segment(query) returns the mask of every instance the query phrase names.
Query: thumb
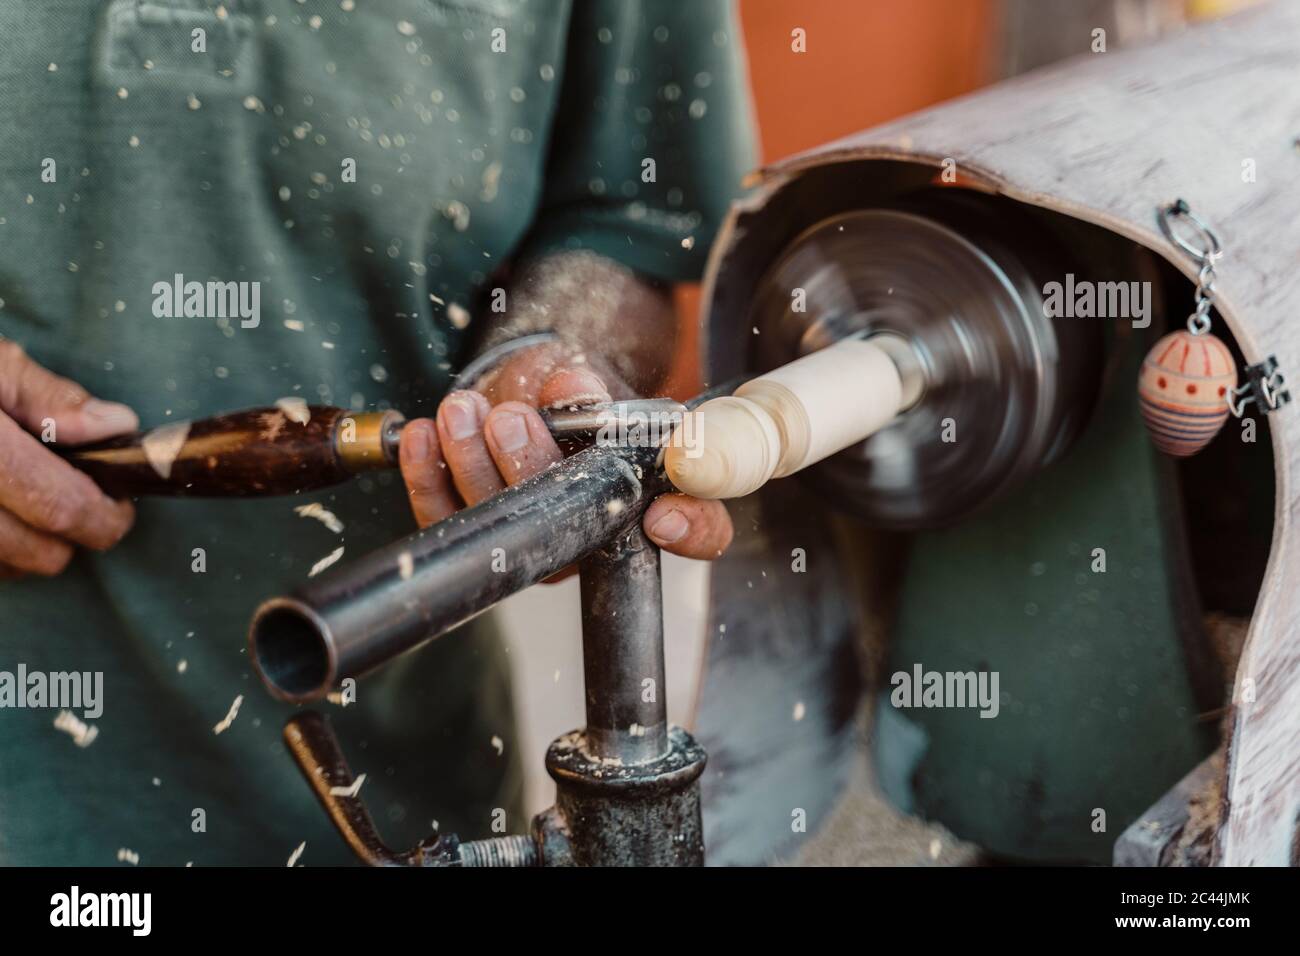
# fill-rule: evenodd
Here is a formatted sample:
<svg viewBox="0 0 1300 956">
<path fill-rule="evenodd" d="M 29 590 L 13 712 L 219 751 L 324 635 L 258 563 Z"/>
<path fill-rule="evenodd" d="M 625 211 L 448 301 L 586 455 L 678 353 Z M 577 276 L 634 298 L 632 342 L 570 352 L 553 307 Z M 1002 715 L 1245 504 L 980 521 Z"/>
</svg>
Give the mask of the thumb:
<svg viewBox="0 0 1300 956">
<path fill-rule="evenodd" d="M 0 340 L 0 408 L 21 425 L 48 443 L 56 442 L 74 445 L 110 437 L 137 429 L 139 424 L 136 414 L 127 405 L 95 399 L 81 386 L 49 371 L 31 359 L 16 343 Z"/>
</svg>

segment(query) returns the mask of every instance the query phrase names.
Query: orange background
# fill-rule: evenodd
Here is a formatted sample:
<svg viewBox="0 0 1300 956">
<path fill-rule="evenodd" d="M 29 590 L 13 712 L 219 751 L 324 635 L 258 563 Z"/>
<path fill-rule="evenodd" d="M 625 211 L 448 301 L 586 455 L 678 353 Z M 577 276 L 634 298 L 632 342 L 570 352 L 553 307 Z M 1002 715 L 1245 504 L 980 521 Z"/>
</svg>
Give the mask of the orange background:
<svg viewBox="0 0 1300 956">
<path fill-rule="evenodd" d="M 741 0 L 739 6 L 749 62 L 749 73 L 762 163 L 770 162 L 983 86 L 992 78 L 995 0 L 803 0 L 797 4 L 778 0 Z M 680 332 L 667 392 L 682 399 L 700 391 L 698 355 L 699 287 L 686 285 L 677 291 Z M 805 31 L 807 52 L 793 53 L 791 33 L 797 26 Z"/>
</svg>

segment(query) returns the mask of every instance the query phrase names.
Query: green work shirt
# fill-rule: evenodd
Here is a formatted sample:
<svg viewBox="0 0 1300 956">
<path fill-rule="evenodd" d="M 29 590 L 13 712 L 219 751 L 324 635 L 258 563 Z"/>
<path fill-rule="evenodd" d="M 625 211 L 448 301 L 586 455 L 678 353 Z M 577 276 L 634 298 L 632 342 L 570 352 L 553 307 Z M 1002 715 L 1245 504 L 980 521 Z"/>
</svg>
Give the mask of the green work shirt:
<svg viewBox="0 0 1300 956">
<path fill-rule="evenodd" d="M 410 416 L 430 413 L 463 359 L 474 313 L 506 261 L 555 249 L 587 247 L 664 281 L 697 278 L 715 229 L 751 158 L 737 25 L 728 3 L 568 0 L 48 0 L 0 4 L 0 333 L 23 344 L 34 359 L 102 397 L 134 406 L 146 427 L 294 397 L 357 409 L 399 408 Z M 342 545 L 344 563 L 415 529 L 398 475 L 380 474 L 298 500 L 141 500 L 132 534 L 109 554 L 80 554 L 62 577 L 0 584 L 0 671 L 103 673 L 102 713 L 80 738 L 55 709 L 0 709 L 0 864 L 283 864 L 304 840 L 303 865 L 351 860 L 293 767 L 279 736 L 290 707 L 272 701 L 251 670 L 244 636 L 255 604 L 302 581 L 316 562 Z M 359 682 L 355 705 L 327 706 L 379 826 L 391 844 L 405 847 L 438 826 L 468 838 L 491 834 L 495 808 L 507 810 L 506 830 L 519 833 L 520 758 L 510 710 L 507 662 L 497 641 L 477 628 L 455 633 Z M 167 316 L 156 283 L 258 283 L 259 315 Z M 344 522 L 340 534 L 292 509 L 318 501 Z"/>
</svg>

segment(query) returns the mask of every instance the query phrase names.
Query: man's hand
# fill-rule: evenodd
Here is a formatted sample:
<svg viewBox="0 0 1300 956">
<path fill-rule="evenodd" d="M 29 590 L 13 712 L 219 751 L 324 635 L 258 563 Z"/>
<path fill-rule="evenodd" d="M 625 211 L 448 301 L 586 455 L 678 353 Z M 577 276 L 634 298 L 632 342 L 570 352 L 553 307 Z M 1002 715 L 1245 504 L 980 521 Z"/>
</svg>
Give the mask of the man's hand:
<svg viewBox="0 0 1300 956">
<path fill-rule="evenodd" d="M 400 448 L 401 468 L 418 524 L 423 528 L 529 477 L 560 461 L 563 455 L 536 409 L 590 404 L 633 397 L 631 390 L 595 357 L 575 353 L 572 348 L 554 343 L 525 349 L 510 357 L 473 391 L 458 391 L 445 396 L 434 419 L 415 419 L 404 428 Z M 710 559 L 720 556 L 732 539 L 733 527 L 723 504 L 674 493 L 660 496 L 647 510 L 642 523 L 648 536 L 666 551 L 689 558 Z"/>
<path fill-rule="evenodd" d="M 111 500 L 87 477 L 46 448 L 37 435 L 52 433 L 54 441 L 73 445 L 110 437 L 138 428 L 137 415 L 124 405 L 93 399 L 81 386 L 53 374 L 30 359 L 17 344 L 0 339 L 0 577 L 10 578 L 28 574 L 54 576 L 66 569 L 76 545 L 104 551 L 117 543 L 129 530 L 135 515 L 130 503 Z"/>
</svg>

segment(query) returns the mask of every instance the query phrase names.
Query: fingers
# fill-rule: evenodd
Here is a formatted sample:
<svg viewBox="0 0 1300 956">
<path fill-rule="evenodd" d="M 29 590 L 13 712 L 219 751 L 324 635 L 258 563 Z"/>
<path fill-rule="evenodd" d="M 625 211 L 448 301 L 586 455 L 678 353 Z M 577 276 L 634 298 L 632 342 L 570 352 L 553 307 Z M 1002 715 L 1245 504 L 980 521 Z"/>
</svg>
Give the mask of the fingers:
<svg viewBox="0 0 1300 956">
<path fill-rule="evenodd" d="M 479 393 L 470 391 L 458 391 L 450 394 L 440 404 L 436 418 L 438 436 L 443 456 L 451 471 L 455 487 L 466 504 L 472 506 L 501 490 L 505 485 L 489 450 L 482 430 L 491 408 L 487 399 Z"/>
<path fill-rule="evenodd" d="M 510 356 L 498 367 L 489 380 L 478 386 L 494 406 L 509 401 L 518 401 L 537 407 L 540 390 L 545 382 L 569 354 L 569 350 L 559 343 L 550 343 L 525 349 Z"/>
<path fill-rule="evenodd" d="M 537 408 L 560 408 L 611 402 L 612 398 L 602 379 L 588 368 L 563 368 L 551 374 L 539 388 Z"/>
<path fill-rule="evenodd" d="M 443 458 L 435 423 L 427 418 L 410 421 L 403 430 L 399 450 L 400 469 L 408 490 L 412 509 L 419 527 L 424 528 L 442 520 L 459 509 L 460 503 L 453 485 L 451 472 Z"/>
<path fill-rule="evenodd" d="M 65 541 L 30 528 L 11 514 L 0 510 L 0 571 L 8 569 L 11 577 L 26 574 L 53 576 L 63 572 L 73 555 L 73 547 Z"/>
<path fill-rule="evenodd" d="M 50 372 L 29 358 L 16 343 L 0 340 L 0 409 L 28 430 L 39 435 L 51 431 L 48 426 L 53 421 L 53 440 L 69 444 L 81 444 L 136 430 L 139 425 L 137 415 L 125 405 L 94 399 L 79 385 Z"/>
<path fill-rule="evenodd" d="M 602 358 L 578 351 L 560 343 L 552 343 L 525 349 L 510 357 L 496 370 L 475 386 L 494 406 L 509 401 L 519 401 L 535 407 L 549 407 L 633 398 L 635 393 Z M 576 373 L 578 377 L 570 379 L 566 373 Z"/>
<path fill-rule="evenodd" d="M 720 556 L 730 544 L 734 531 L 730 516 L 721 501 L 698 499 L 676 493 L 661 495 L 647 510 L 643 520 L 643 527 L 650 538 L 664 550 L 683 557 L 710 560 Z"/>
<path fill-rule="evenodd" d="M 537 411 L 523 402 L 506 402 L 493 409 L 487 418 L 485 432 L 488 448 L 497 469 L 507 484 L 513 485 L 543 470 L 562 459 L 563 455 Z"/>
<path fill-rule="evenodd" d="M 134 520 L 134 508 L 127 502 L 112 501 L 88 478 L 45 448 L 43 441 L 78 444 L 137 429 L 139 420 L 127 406 L 96 400 L 75 383 L 54 374 L 34 362 L 14 343 L 0 340 L 0 426 L 0 579 L 30 574 L 59 575 L 72 558 L 74 543 L 101 551 L 113 546 L 126 534 Z"/>
<path fill-rule="evenodd" d="M 0 414 L 0 507 L 10 512 L 32 529 L 97 550 L 111 548 L 127 533 L 134 519 L 134 511 L 129 502 L 117 502 L 107 497 L 91 479 L 56 456 L 6 416 Z"/>
<path fill-rule="evenodd" d="M 607 402 L 620 395 L 630 397 L 629 389 L 612 374 L 603 375 L 587 363 L 586 357 L 557 342 L 530 348 L 510 357 L 486 378 L 476 382 L 476 391 L 455 391 L 444 398 L 435 417 L 435 434 L 423 435 L 413 422 L 408 425 L 402 440 L 401 465 L 421 526 L 448 517 L 458 505 L 452 486 L 466 505 L 472 506 L 562 460 L 563 454 L 536 409 L 540 407 L 565 407 Z M 434 438 L 450 479 L 431 473 L 428 465 L 418 467 L 406 456 L 424 451 L 423 441 Z"/>
</svg>

